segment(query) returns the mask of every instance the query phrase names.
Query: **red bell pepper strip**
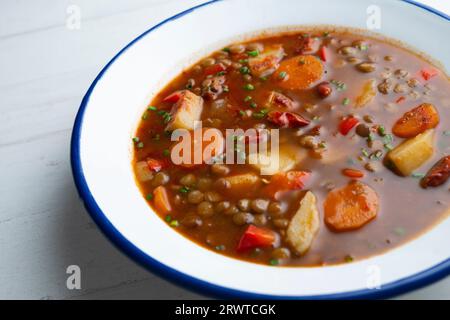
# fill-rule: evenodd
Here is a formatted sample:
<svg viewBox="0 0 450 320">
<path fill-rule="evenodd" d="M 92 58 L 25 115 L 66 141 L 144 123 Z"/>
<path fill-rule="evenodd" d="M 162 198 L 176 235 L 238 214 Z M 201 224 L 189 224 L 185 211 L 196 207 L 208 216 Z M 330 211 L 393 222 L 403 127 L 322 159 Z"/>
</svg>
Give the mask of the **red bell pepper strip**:
<svg viewBox="0 0 450 320">
<path fill-rule="evenodd" d="M 343 135 L 347 135 L 353 127 L 355 127 L 359 122 L 359 120 L 354 117 L 347 117 L 342 120 L 339 125 L 339 132 Z"/>
<path fill-rule="evenodd" d="M 422 68 L 424 69 L 420 70 L 420 73 L 425 81 L 427 81 L 438 74 L 438 71 L 436 69 L 430 68 Z"/>
<path fill-rule="evenodd" d="M 323 46 L 319 49 L 319 57 L 320 57 L 322 61 L 326 62 L 327 60 L 327 55 L 326 48 L 327 47 Z"/>
<path fill-rule="evenodd" d="M 266 229 L 257 227 L 253 225 L 249 225 L 242 236 L 240 240 L 236 249 L 237 252 L 244 252 L 256 248 L 260 248 L 269 247 L 273 245 L 276 239 L 276 235 L 273 231 Z"/>
<path fill-rule="evenodd" d="M 171 94 L 163 99 L 163 102 L 175 103 L 179 101 L 183 94 L 183 90 L 178 90 L 180 91 L 176 91 Z"/>
<path fill-rule="evenodd" d="M 351 178 L 362 178 L 364 177 L 364 173 L 361 171 L 356 169 L 346 168 L 342 170 L 343 175 L 344 175 Z"/>
<path fill-rule="evenodd" d="M 205 75 L 214 75 L 222 71 L 225 71 L 226 69 L 226 68 L 223 64 L 219 63 L 217 64 L 216 64 L 206 67 L 204 71 Z"/>
<path fill-rule="evenodd" d="M 149 158 L 146 160 L 148 168 L 152 171 L 157 172 L 158 172 L 164 167 L 164 163 L 163 162 L 156 159 L 150 158 Z"/>
<path fill-rule="evenodd" d="M 268 121 L 269 121 L 278 126 L 284 128 L 295 128 L 302 127 L 307 125 L 311 122 L 310 121 L 295 113 L 289 112 L 272 111 L 268 115 Z"/>
</svg>

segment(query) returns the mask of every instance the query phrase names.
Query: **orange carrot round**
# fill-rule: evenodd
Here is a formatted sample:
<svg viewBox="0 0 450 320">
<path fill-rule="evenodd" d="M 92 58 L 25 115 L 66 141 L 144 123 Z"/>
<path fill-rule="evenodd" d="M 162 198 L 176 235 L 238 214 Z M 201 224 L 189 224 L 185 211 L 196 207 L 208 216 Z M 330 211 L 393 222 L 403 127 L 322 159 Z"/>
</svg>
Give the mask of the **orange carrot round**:
<svg viewBox="0 0 450 320">
<path fill-rule="evenodd" d="M 278 70 L 278 74 L 284 73 L 287 75 L 284 79 L 280 80 L 279 85 L 284 88 L 292 90 L 300 89 L 300 90 L 309 88 L 316 82 L 322 78 L 323 72 L 323 66 L 321 61 L 317 58 L 311 55 L 301 55 L 282 61 Z"/>
<path fill-rule="evenodd" d="M 429 129 L 435 128 L 438 124 L 440 120 L 438 112 L 432 104 L 424 103 L 417 107 L 405 113 L 395 124 L 392 131 L 396 136 L 403 138 L 411 138 Z"/>
<path fill-rule="evenodd" d="M 330 192 L 327 196 L 324 204 L 325 224 L 332 230 L 338 232 L 349 231 L 357 229 L 363 226 L 376 217 L 379 210 L 379 199 L 377 193 L 369 186 L 360 182 L 353 181 L 344 187 Z"/>
</svg>

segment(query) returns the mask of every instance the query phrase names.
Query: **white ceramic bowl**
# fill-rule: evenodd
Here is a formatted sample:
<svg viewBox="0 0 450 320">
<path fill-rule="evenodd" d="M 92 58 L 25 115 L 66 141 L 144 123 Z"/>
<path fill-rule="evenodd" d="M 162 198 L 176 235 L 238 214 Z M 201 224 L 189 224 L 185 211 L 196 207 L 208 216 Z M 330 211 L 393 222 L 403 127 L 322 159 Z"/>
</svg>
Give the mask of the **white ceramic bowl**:
<svg viewBox="0 0 450 320">
<path fill-rule="evenodd" d="M 320 1 L 294 0 L 230 0 L 209 2 L 170 18 L 149 30 L 133 41 L 112 59 L 94 81 L 83 100 L 76 119 L 72 139 L 72 168 L 78 190 L 90 214 L 106 235 L 122 250 L 149 269 L 175 282 L 215 296 L 258 298 L 353 298 L 386 297 L 428 284 L 450 274 L 450 218 L 444 221 L 422 236 L 385 254 L 349 264 L 314 268 L 272 267 L 237 260 L 210 251 L 192 242 L 167 226 L 149 207 L 134 182 L 131 165 L 131 138 L 143 111 L 154 94 L 184 68 L 210 52 L 250 34 L 273 28 L 289 26 L 327 24 L 360 28 L 366 28 L 367 8 L 373 4 L 373 0 L 324 0 Z M 449 17 L 431 9 L 406 1 L 378 0 L 377 5 L 381 11 L 381 29 L 376 31 L 389 37 L 400 40 L 442 62 L 448 70 L 449 66 L 450 41 L 442 41 L 448 39 Z M 377 280 L 381 281 L 381 288 L 368 289 Z"/>
</svg>

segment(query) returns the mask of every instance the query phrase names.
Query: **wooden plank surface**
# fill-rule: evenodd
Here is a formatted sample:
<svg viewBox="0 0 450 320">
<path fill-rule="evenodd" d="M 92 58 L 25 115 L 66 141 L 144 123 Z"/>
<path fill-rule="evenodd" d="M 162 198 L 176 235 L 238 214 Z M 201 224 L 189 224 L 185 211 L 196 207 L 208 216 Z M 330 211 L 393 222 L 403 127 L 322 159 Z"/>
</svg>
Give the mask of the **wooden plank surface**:
<svg viewBox="0 0 450 320">
<path fill-rule="evenodd" d="M 114 299 L 123 298 L 152 299 L 190 299 L 203 297 L 176 286 L 148 272 L 130 260 L 109 243 L 89 217 L 78 198 L 71 175 L 69 156 L 69 141 L 75 115 L 85 91 L 106 62 L 129 41 L 163 19 L 202 2 L 198 0 L 87 0 L 69 1 L 39 0 L 33 1 L 18 0 L 0 2 L 0 216 L 0 299 Z M 450 298 L 450 278 L 431 286 L 399 298 Z M 82 290 L 68 290 L 66 286 L 66 267 L 73 264 L 80 266 L 82 274 Z M 78 5 L 81 15 L 81 30 L 71 30 L 66 27 L 67 11 L 72 4 Z"/>
</svg>

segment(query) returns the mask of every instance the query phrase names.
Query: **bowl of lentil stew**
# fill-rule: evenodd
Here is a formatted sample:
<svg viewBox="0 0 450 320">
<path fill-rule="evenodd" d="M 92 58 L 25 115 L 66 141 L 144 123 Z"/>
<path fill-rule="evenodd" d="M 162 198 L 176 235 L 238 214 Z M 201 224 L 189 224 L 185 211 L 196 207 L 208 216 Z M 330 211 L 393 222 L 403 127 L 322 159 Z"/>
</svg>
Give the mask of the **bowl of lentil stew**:
<svg viewBox="0 0 450 320">
<path fill-rule="evenodd" d="M 200 281 L 210 289 L 237 295 L 243 292 L 253 295 L 290 297 L 359 294 L 366 288 L 366 271 L 375 264 L 389 273 L 381 282 L 387 292 L 394 289 L 389 284 L 446 260 L 446 250 L 423 254 L 427 259 L 404 270 L 393 266 L 398 258 L 411 259 L 411 251 L 419 249 L 423 252 L 445 233 L 448 189 L 442 179 L 448 153 L 445 139 L 448 126 L 445 105 L 448 80 L 443 67 L 416 53 L 421 49 L 440 61 L 445 61 L 445 54 L 425 50 L 421 41 L 413 41 L 408 29 L 396 37 L 412 45 L 416 51 L 395 41 L 356 29 L 324 25 L 328 22 L 358 28 L 358 22 L 337 22 L 336 18 L 315 16 L 315 27 L 278 27 L 295 23 L 296 17 L 287 17 L 288 22 L 282 24 L 276 17 L 269 23 L 256 20 L 251 27 L 237 25 L 227 31 L 215 20 L 222 35 L 201 52 L 196 52 L 202 37 L 180 38 L 176 31 L 181 23 L 197 29 L 195 14 L 210 22 L 214 10 L 231 10 L 234 2 L 230 1 L 202 7 L 143 36 L 108 66 L 108 72 L 98 79 L 85 100 L 79 153 L 85 181 L 95 197 L 91 198 L 103 214 L 93 217 L 103 226 L 105 217 L 115 229 L 116 241 L 130 253 L 130 243 L 141 251 L 138 259 L 186 282 Z M 250 128 L 263 126 L 280 129 L 280 156 L 288 166 L 262 178 L 254 166 L 211 164 L 192 167 L 176 166 L 170 163 L 170 137 L 167 132 L 187 125 L 177 110 L 197 110 L 200 103 L 202 110 L 199 118 L 205 126 L 223 129 L 230 127 Z M 128 136 L 115 136 L 115 145 L 100 146 L 101 137 L 92 121 L 99 118 L 105 101 L 113 108 L 108 113 L 111 128 Z M 180 61 L 178 66 L 156 66 L 143 57 L 151 52 L 152 60 L 165 59 L 170 52 L 171 61 Z M 186 52 L 173 52 L 174 44 L 154 50 L 159 37 L 169 37 Z M 428 19 L 429 14 L 409 5 L 385 3 L 394 7 Z M 145 75 L 133 65 L 133 58 L 155 72 L 155 76 Z M 271 5 L 263 1 L 256 11 L 263 17 Z M 287 6 L 299 5 L 284 0 L 277 9 L 285 14 Z M 335 279 L 332 283 L 307 280 L 326 276 Z M 92 154 L 103 154 L 108 161 L 100 163 Z M 218 275 L 218 268 L 228 268 L 230 275 Z M 122 82 L 129 77 L 136 86 L 131 88 Z M 120 147 L 130 150 L 129 154 L 118 156 Z M 261 281 L 272 275 L 281 282 Z M 133 170 L 127 172 L 126 161 L 133 163 Z M 437 16 L 433 22 L 439 27 L 443 19 Z M 116 94 L 118 85 L 127 89 Z M 339 12 L 350 2 L 336 7 Z M 380 294 L 369 290 L 364 295 Z M 114 194 L 123 196 L 113 202 Z M 389 25 L 389 15 L 382 20 Z M 119 107 L 126 104 L 132 111 Z"/>
</svg>

